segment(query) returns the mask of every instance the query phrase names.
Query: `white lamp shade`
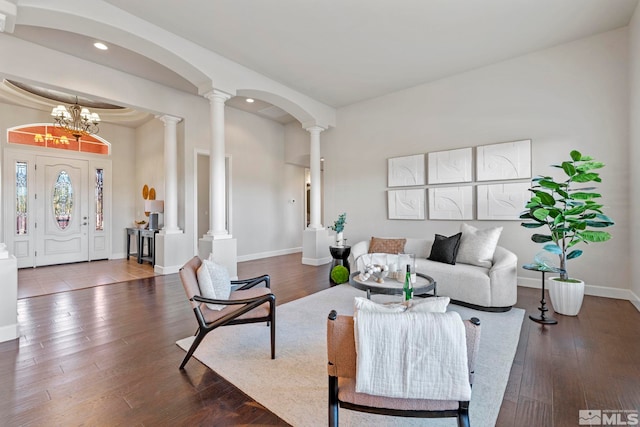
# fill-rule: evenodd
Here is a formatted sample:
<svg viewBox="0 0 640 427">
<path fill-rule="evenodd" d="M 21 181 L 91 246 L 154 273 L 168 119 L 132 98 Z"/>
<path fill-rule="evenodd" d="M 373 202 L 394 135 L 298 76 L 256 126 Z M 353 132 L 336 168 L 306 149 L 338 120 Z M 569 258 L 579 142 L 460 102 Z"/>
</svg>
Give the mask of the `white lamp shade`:
<svg viewBox="0 0 640 427">
<path fill-rule="evenodd" d="M 164 208 L 164 201 L 162 200 L 145 200 L 145 210 L 146 212 L 155 213 L 162 213 Z"/>
</svg>

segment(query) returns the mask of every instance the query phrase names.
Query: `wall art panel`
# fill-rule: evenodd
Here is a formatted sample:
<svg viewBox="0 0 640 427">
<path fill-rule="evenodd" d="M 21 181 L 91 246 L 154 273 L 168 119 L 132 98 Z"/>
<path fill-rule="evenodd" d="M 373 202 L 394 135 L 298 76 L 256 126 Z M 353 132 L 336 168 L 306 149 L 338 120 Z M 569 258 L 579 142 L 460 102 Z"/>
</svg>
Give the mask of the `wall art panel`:
<svg viewBox="0 0 640 427">
<path fill-rule="evenodd" d="M 392 158 L 388 159 L 388 187 L 425 185 L 425 158 L 424 154 L 416 155 Z"/>
<path fill-rule="evenodd" d="M 457 186 L 455 187 L 447 187 L 429 188 L 429 219 L 454 220 L 468 220 L 473 219 L 473 186 Z"/>
<path fill-rule="evenodd" d="M 525 210 L 525 206 L 531 195 L 529 191 L 530 185 L 529 181 L 522 183 L 512 183 L 481 185 L 477 185 L 477 219 L 482 220 L 520 220 L 519 215 Z"/>
<path fill-rule="evenodd" d="M 434 184 L 468 182 L 472 182 L 472 148 L 467 148 L 428 153 L 428 184 Z"/>
<path fill-rule="evenodd" d="M 425 198 L 425 189 L 408 189 L 406 190 L 388 190 L 388 219 L 425 220 L 425 211 L 426 207 Z"/>
<path fill-rule="evenodd" d="M 503 180 L 529 178 L 531 177 L 531 140 L 518 141 L 488 145 L 480 146 L 476 147 L 476 169 L 477 181 Z"/>
</svg>

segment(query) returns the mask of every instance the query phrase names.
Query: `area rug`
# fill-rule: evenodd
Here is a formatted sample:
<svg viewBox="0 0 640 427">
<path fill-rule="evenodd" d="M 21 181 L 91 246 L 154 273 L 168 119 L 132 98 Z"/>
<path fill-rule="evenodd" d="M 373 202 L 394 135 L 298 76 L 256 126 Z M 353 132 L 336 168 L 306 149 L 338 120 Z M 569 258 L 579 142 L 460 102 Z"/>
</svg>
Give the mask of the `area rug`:
<svg viewBox="0 0 640 427">
<path fill-rule="evenodd" d="M 353 315 L 353 299 L 366 293 L 343 284 L 277 307 L 276 360 L 270 360 L 269 329 L 263 324 L 238 325 L 220 328 L 208 334 L 194 354 L 196 358 L 284 420 L 295 427 L 327 425 L 327 378 L 326 323 L 329 312 L 334 309 L 340 314 Z M 505 313 L 487 313 L 450 304 L 449 309 L 460 313 L 463 319 L 477 317 L 481 320 L 482 332 L 470 407 L 470 423 L 475 427 L 494 426 L 497 419 L 519 338 L 524 310 L 515 308 Z M 340 426 L 456 426 L 456 419 L 423 419 L 388 417 L 340 409 Z M 186 352 L 194 337 L 188 337 L 176 342 Z M 373 301 L 388 301 L 392 296 L 374 295 Z"/>
</svg>

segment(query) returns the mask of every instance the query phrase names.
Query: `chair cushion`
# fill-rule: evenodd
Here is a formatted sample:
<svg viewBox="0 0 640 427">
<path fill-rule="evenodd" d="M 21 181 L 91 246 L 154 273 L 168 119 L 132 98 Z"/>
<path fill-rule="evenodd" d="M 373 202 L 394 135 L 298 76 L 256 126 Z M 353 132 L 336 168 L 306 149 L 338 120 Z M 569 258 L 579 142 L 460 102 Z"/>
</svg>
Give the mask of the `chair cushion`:
<svg viewBox="0 0 640 427">
<path fill-rule="evenodd" d="M 434 261 L 455 265 L 461 239 L 462 233 L 458 233 L 449 237 L 437 234 L 436 235 L 428 259 Z"/>
<path fill-rule="evenodd" d="M 459 401 L 413 399 L 397 398 L 378 396 L 361 393 L 356 392 L 356 382 L 355 378 L 349 378 L 339 377 L 338 382 L 339 386 L 338 399 L 343 402 L 347 402 L 360 405 L 378 408 L 383 408 L 403 410 L 425 410 L 429 411 L 452 410 L 457 410 L 459 406 Z"/>
<path fill-rule="evenodd" d="M 493 256 L 503 227 L 497 227 L 480 230 L 463 222 L 461 229 L 462 234 L 459 248 L 457 256 L 457 262 L 474 265 L 487 268 L 491 268 L 493 261 Z"/>
<path fill-rule="evenodd" d="M 411 304 L 407 311 L 410 312 L 424 312 L 445 313 L 450 302 L 450 297 L 431 297 L 423 300 L 415 299 L 411 300 Z"/>
<path fill-rule="evenodd" d="M 258 297 L 271 293 L 270 289 L 263 287 L 256 287 L 244 290 L 238 290 L 231 293 L 228 299 L 231 300 L 238 300 Z M 227 305 L 221 310 L 209 310 L 203 306 L 202 312 L 206 322 L 210 323 L 244 306 L 245 305 Z M 240 316 L 236 319 L 249 319 L 265 317 L 269 316 L 269 303 L 267 302 Z"/>
<path fill-rule="evenodd" d="M 408 308 L 404 304 L 400 302 L 396 303 L 389 303 L 383 304 L 377 303 L 368 299 L 364 297 L 354 297 L 354 317 L 357 317 L 358 311 L 370 311 L 392 313 L 404 312 Z"/>
<path fill-rule="evenodd" d="M 197 277 L 200 290 L 201 296 L 206 298 L 228 300 L 231 293 L 231 282 L 226 268 L 209 260 L 203 260 L 201 265 L 197 271 Z M 209 309 L 214 310 L 221 310 L 225 308 L 225 305 L 211 304 L 206 304 Z"/>
<path fill-rule="evenodd" d="M 387 239 L 372 237 L 369 246 L 368 253 L 387 253 L 394 254 L 403 253 L 406 239 Z"/>
</svg>

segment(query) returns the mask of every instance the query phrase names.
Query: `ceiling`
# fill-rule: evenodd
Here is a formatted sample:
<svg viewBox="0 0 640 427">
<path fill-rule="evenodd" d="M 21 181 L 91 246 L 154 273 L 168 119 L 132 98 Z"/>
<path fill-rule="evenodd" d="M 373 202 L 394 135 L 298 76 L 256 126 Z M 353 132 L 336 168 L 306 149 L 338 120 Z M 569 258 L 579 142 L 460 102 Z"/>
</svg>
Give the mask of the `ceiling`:
<svg viewBox="0 0 640 427">
<path fill-rule="evenodd" d="M 302 0 L 280 0 L 276 2 L 245 0 L 102 0 L 256 71 L 317 100 L 337 108 L 567 42 L 628 25 L 639 0 Z M 89 38 L 63 31 L 16 25 L 14 36 L 155 81 L 186 92 L 197 93 L 197 89 L 178 74 L 125 48 L 112 45 L 106 53 L 94 49 Z M 292 120 L 264 103 L 247 104 L 243 98 L 231 99 L 227 104 L 285 123 Z"/>
</svg>

